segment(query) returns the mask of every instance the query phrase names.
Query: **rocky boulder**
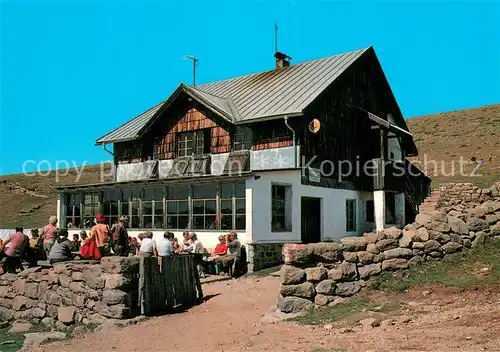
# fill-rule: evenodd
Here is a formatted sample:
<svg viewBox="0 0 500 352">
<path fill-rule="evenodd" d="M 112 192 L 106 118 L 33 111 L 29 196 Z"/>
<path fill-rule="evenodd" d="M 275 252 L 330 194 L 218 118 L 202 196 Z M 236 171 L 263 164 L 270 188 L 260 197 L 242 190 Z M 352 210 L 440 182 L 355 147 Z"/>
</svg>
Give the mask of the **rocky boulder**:
<svg viewBox="0 0 500 352">
<path fill-rule="evenodd" d="M 332 280 L 328 279 L 328 280 L 321 281 L 315 288 L 317 293 L 327 295 L 334 295 L 336 290 L 336 284 L 334 280 Z"/>
<path fill-rule="evenodd" d="M 369 277 L 377 274 L 381 272 L 381 264 L 379 263 L 374 263 L 376 264 L 371 264 L 359 267 L 358 268 L 359 275 L 361 279 L 365 279 Z"/>
<path fill-rule="evenodd" d="M 395 270 L 404 269 L 408 268 L 408 260 L 398 258 L 385 260 L 382 263 L 382 270 Z"/>
<path fill-rule="evenodd" d="M 328 278 L 332 280 L 339 281 L 344 281 L 353 280 L 357 278 L 358 273 L 356 264 L 344 261 L 340 264 L 335 266 L 335 267 L 328 271 Z"/>
<path fill-rule="evenodd" d="M 380 251 L 384 251 L 390 249 L 396 248 L 397 246 L 397 241 L 393 239 L 382 239 L 384 240 L 379 240 L 376 244 L 377 249 Z"/>
<path fill-rule="evenodd" d="M 413 251 L 407 248 L 394 248 L 396 249 L 391 249 L 383 252 L 384 256 L 385 259 L 402 258 L 409 258 L 413 256 Z"/>
<path fill-rule="evenodd" d="M 448 222 L 450 226 L 452 232 L 463 235 L 468 235 L 469 231 L 469 228 L 467 224 L 461 219 L 457 217 L 448 216 Z"/>
<path fill-rule="evenodd" d="M 429 222 L 430 222 L 432 218 L 431 215 L 426 214 L 422 213 L 418 213 L 415 219 L 415 222 L 419 225 L 424 226 Z"/>
<path fill-rule="evenodd" d="M 387 229 L 384 229 L 383 231 L 387 238 L 397 239 L 402 236 L 402 230 L 396 227 L 391 227 Z"/>
<path fill-rule="evenodd" d="M 447 223 L 448 221 L 448 217 L 446 213 L 441 211 L 433 211 L 431 215 L 431 222 L 438 222 Z"/>
<path fill-rule="evenodd" d="M 314 297 L 315 293 L 315 289 L 313 284 L 309 282 L 305 282 L 305 283 L 294 285 L 282 285 L 281 288 L 280 292 L 282 296 L 286 297 L 287 296 L 293 296 L 306 298 L 310 298 Z"/>
<path fill-rule="evenodd" d="M 313 309 L 314 305 L 312 301 L 302 298 L 289 296 L 287 297 L 281 297 L 278 299 L 277 306 L 280 311 L 286 313 L 296 313 Z"/>
<path fill-rule="evenodd" d="M 362 251 L 366 249 L 367 241 L 367 239 L 363 237 L 346 237 L 341 239 L 341 246 L 343 251 L 354 252 L 358 251 Z"/>
<path fill-rule="evenodd" d="M 350 282 L 338 283 L 335 291 L 336 295 L 343 297 L 351 296 L 361 290 L 361 283 L 358 281 L 352 281 L 354 282 Z"/>
<path fill-rule="evenodd" d="M 328 276 L 328 271 L 326 268 L 322 267 L 316 267 L 312 268 L 308 268 L 304 270 L 306 275 L 307 281 L 314 282 L 318 282 L 323 280 L 327 278 Z"/>
<path fill-rule="evenodd" d="M 295 267 L 294 266 L 285 264 L 281 267 L 280 274 L 280 279 L 281 283 L 286 285 L 293 284 L 298 284 L 304 282 L 306 279 L 306 275 L 305 271 L 299 268 Z"/>
<path fill-rule="evenodd" d="M 442 246 L 442 250 L 447 254 L 456 252 L 461 251 L 463 247 L 461 244 L 454 242 L 448 242 Z"/>
<path fill-rule="evenodd" d="M 488 223 L 484 220 L 477 217 L 472 217 L 467 220 L 467 225 L 470 231 L 474 231 L 474 232 L 478 231 L 482 231 L 488 229 L 489 227 Z"/>
</svg>

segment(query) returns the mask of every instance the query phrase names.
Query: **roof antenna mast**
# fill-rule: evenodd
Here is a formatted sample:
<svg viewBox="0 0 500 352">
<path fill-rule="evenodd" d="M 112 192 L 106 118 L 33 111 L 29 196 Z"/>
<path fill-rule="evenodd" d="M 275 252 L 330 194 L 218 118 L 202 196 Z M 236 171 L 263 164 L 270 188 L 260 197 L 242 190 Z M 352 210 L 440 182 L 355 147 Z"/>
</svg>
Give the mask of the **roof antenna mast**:
<svg viewBox="0 0 500 352">
<path fill-rule="evenodd" d="M 183 57 L 185 58 L 184 59 L 192 60 L 193 66 L 193 86 L 196 86 L 196 67 L 199 60 L 197 57 L 191 55 L 187 55 Z"/>
<path fill-rule="evenodd" d="M 279 30 L 278 26 L 278 22 L 276 19 L 275 24 L 275 53 L 278 52 L 278 28 Z"/>
</svg>

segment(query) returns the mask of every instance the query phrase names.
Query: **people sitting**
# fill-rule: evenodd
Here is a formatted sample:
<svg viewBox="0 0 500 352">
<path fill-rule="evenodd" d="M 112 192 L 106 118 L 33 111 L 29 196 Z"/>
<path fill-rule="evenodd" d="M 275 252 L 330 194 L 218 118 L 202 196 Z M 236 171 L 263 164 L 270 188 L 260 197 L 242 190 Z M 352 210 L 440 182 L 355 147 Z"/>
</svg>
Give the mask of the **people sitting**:
<svg viewBox="0 0 500 352">
<path fill-rule="evenodd" d="M 183 234 L 183 240 L 181 248 L 180 247 L 179 251 L 184 252 L 188 252 L 192 242 L 190 233 L 187 231 L 186 230 Z"/>
<path fill-rule="evenodd" d="M 79 235 L 79 234 L 74 233 L 76 234 L 73 234 L 73 245 L 74 251 L 79 251 L 80 249 L 81 243 Z"/>
<path fill-rule="evenodd" d="M 189 246 L 187 251 L 188 253 L 197 254 L 202 254 L 204 253 L 204 249 L 203 245 L 199 239 L 197 237 L 196 233 L 191 233 L 190 237 L 191 241 L 191 245 Z M 195 258 L 197 270 L 199 275 L 199 277 L 204 278 L 205 276 L 202 264 L 202 256 L 198 256 Z"/>
<path fill-rule="evenodd" d="M 57 232 L 57 236 L 53 245 L 51 248 L 49 255 L 49 261 L 51 264 L 59 262 L 67 261 L 73 259 L 72 251 L 74 250 L 74 246 L 72 242 L 68 238 L 68 229 L 59 229 Z"/>
<path fill-rule="evenodd" d="M 98 248 L 95 240 L 87 237 L 86 233 L 82 229 L 82 232 L 80 232 L 80 238 L 81 236 L 83 242 L 80 248 L 80 257 L 85 260 L 97 260 L 101 259 L 102 255 Z"/>
<path fill-rule="evenodd" d="M 139 249 L 139 255 L 145 257 L 152 257 L 154 254 L 154 249 L 156 245 L 154 240 L 153 239 L 153 234 L 151 231 L 147 231 L 144 235 L 144 237 L 141 243 L 141 245 Z"/>
<path fill-rule="evenodd" d="M 95 218 L 97 224 L 93 226 L 90 230 L 90 234 L 89 239 L 93 239 L 96 243 L 97 247 L 101 253 L 101 256 L 105 256 L 111 254 L 111 249 L 109 245 L 109 227 L 106 223 L 106 218 L 101 214 L 97 214 Z"/>
<path fill-rule="evenodd" d="M 0 253 L 0 257 L 2 260 L 2 268 L 4 272 L 8 272 L 15 273 L 17 268 L 21 265 L 21 258 L 23 257 L 26 247 L 30 243 L 26 239 L 26 237 L 23 232 L 23 227 L 15 227 L 15 233 L 11 234 L 3 241 L 2 246 L 2 252 Z"/>
<path fill-rule="evenodd" d="M 156 247 L 155 251 L 157 256 L 160 257 L 170 257 L 172 256 L 174 252 L 173 243 L 172 243 L 174 239 L 174 234 L 171 232 L 166 231 L 163 236 L 163 238 L 156 243 Z"/>
<path fill-rule="evenodd" d="M 38 260 L 42 259 L 42 243 L 41 238 L 39 235 L 39 229 L 35 228 L 31 230 L 31 238 L 28 238 L 28 244 L 25 249 L 24 258 L 28 263 L 28 267 L 36 267 Z"/>
<path fill-rule="evenodd" d="M 129 235 L 129 257 L 132 257 L 138 254 L 138 251 L 140 247 L 140 245 L 136 237 L 130 237 Z"/>
<path fill-rule="evenodd" d="M 115 225 L 111 232 L 112 232 L 113 246 L 113 251 L 115 255 L 120 256 L 128 256 L 129 250 L 129 243 L 127 229 L 128 223 L 128 219 L 126 216 L 122 216 L 119 223 Z"/>
<path fill-rule="evenodd" d="M 223 256 L 218 259 L 222 263 L 223 269 L 225 273 L 229 273 L 230 266 L 231 268 L 235 262 L 239 260 L 241 252 L 241 244 L 237 237 L 237 233 L 233 231 L 228 235 L 226 235 L 227 254 Z"/>
<path fill-rule="evenodd" d="M 172 242 L 173 243 L 173 247 L 175 252 L 178 252 L 180 247 L 179 242 L 177 238 L 174 238 Z"/>
<path fill-rule="evenodd" d="M 217 259 L 223 257 L 227 252 L 227 247 L 225 237 L 226 236 L 222 235 L 218 237 L 219 242 L 216 246 L 214 250 L 207 259 L 209 261 L 220 262 L 220 259 Z"/>
</svg>

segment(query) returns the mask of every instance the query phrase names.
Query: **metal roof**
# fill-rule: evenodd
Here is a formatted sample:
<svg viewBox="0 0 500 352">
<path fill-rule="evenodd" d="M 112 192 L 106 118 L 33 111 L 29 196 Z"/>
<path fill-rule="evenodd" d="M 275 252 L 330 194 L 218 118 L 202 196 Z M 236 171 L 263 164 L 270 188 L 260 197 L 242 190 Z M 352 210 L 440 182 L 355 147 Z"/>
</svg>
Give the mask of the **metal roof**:
<svg viewBox="0 0 500 352">
<path fill-rule="evenodd" d="M 299 114 L 365 52 L 371 47 L 359 50 L 315 60 L 305 62 L 281 68 L 200 85 L 195 87 L 188 86 L 182 83 L 169 98 L 124 124 L 97 140 L 95 144 L 103 144 L 136 139 L 159 114 L 159 110 L 163 105 L 167 106 L 180 91 L 185 92 L 202 103 L 227 120 L 234 123 L 245 122 L 268 117 L 286 115 Z"/>
<path fill-rule="evenodd" d="M 240 121 L 245 121 L 272 116 L 289 114 L 300 113 L 323 91 L 369 48 L 306 62 L 264 72 L 196 86 L 196 90 L 201 90 L 213 95 L 232 99 L 241 116 Z"/>
</svg>

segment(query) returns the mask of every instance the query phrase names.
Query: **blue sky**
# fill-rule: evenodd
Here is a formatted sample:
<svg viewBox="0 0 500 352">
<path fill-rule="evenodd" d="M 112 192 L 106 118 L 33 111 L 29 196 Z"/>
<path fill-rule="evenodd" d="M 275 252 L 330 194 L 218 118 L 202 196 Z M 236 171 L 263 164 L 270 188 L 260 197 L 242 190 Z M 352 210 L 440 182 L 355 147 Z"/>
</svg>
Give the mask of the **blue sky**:
<svg viewBox="0 0 500 352">
<path fill-rule="evenodd" d="M 373 45 L 405 117 L 479 106 L 500 102 L 500 8 L 499 2 L 403 1 L 378 2 L 274 1 L 181 2 L 137 1 L 4 1 L 0 3 L 2 34 L 0 175 L 21 172 L 25 161 L 32 160 L 36 163 L 47 160 L 43 167 L 55 167 L 57 160 L 91 164 L 108 159 L 109 154 L 93 144 L 97 138 L 168 96 L 181 81 L 191 83 L 191 64 L 181 56 L 192 53 L 200 58 L 197 82 L 201 83 L 274 68 L 274 20 L 279 20 L 279 48 L 299 62 Z"/>
</svg>

